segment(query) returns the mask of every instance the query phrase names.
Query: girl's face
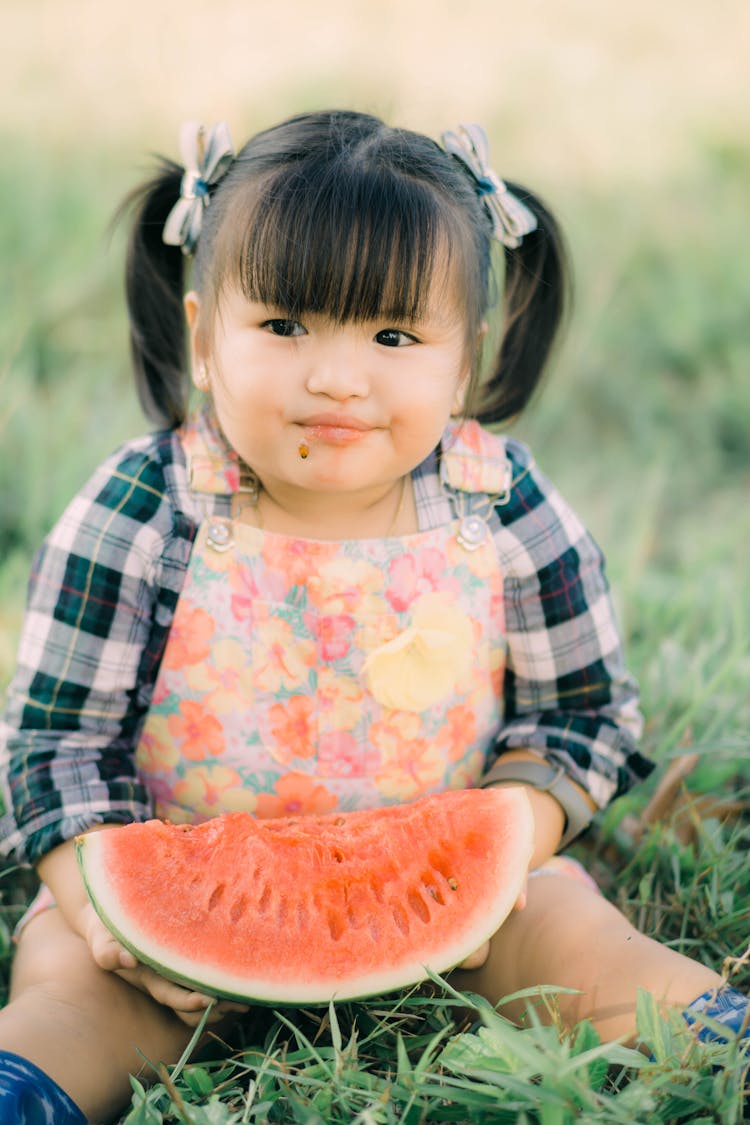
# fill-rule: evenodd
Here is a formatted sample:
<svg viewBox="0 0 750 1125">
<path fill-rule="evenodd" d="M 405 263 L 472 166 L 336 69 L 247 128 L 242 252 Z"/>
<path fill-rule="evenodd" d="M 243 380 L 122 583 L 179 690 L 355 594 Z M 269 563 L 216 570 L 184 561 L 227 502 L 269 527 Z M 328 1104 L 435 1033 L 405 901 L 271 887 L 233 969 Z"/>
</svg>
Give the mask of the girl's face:
<svg viewBox="0 0 750 1125">
<path fill-rule="evenodd" d="M 435 447 L 451 413 L 459 411 L 471 364 L 466 347 L 464 324 L 458 302 L 440 294 L 441 299 L 428 301 L 424 314 L 417 322 L 395 323 L 388 320 L 337 323 L 320 314 L 306 314 L 296 321 L 283 310 L 248 300 L 234 288 L 222 296 L 213 328 L 211 354 L 205 359 L 210 390 L 221 429 L 235 450 L 254 469 L 267 489 L 359 494 L 364 501 L 412 470 Z M 198 363 L 196 335 L 198 297 L 191 293 L 186 297 L 186 309 L 193 336 L 193 360 Z M 300 446 L 310 451 L 303 459 Z"/>
</svg>

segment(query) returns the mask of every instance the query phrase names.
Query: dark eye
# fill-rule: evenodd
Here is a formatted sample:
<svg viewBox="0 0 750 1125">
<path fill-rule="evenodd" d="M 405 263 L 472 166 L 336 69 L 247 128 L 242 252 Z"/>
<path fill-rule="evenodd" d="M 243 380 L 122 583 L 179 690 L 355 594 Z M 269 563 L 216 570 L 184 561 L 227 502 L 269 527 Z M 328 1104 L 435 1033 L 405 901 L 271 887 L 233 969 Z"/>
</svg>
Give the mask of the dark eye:
<svg viewBox="0 0 750 1125">
<path fill-rule="evenodd" d="M 262 327 L 266 328 L 273 334 L 282 337 L 291 337 L 300 336 L 306 334 L 306 329 L 297 321 L 286 318 L 273 318 L 263 322 Z"/>
<path fill-rule="evenodd" d="M 382 346 L 397 348 L 407 346 L 416 343 L 416 338 L 405 332 L 395 329 L 385 329 L 378 332 L 375 336 L 375 341 Z"/>
</svg>

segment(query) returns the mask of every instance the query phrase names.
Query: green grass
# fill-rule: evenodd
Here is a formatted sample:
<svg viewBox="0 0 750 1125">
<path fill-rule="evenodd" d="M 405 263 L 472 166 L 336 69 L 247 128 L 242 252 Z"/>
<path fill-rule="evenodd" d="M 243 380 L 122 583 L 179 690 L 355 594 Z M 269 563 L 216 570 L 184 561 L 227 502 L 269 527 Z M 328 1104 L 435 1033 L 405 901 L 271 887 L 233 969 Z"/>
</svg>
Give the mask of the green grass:
<svg viewBox="0 0 750 1125">
<path fill-rule="evenodd" d="M 688 783 L 692 793 L 750 800 L 750 591 L 747 544 L 750 540 L 750 277 L 744 259 L 750 153 L 745 142 L 697 143 L 692 161 L 660 179 L 606 192 L 563 183 L 558 197 L 578 268 L 578 308 L 544 392 L 517 427 L 604 545 L 632 666 L 641 681 L 647 722 L 644 749 L 664 767 L 689 750 L 700 760 Z M 511 1028 L 483 1003 L 467 1015 L 466 1004 L 437 985 L 431 990 L 323 1011 L 261 1016 L 247 1029 L 243 1049 L 228 1055 L 215 1040 L 205 1056 L 158 1075 L 150 1091 L 135 1085 L 128 1123 L 341 1122 L 351 1123 L 510 1122 L 557 1125 L 573 1122 L 732 1122 L 741 1120 L 739 1089 L 745 1069 L 732 1048 L 698 1045 L 680 1023 L 660 1018 L 644 996 L 639 1013 L 640 1034 L 652 1045 L 653 1062 L 617 1046 L 601 1046 L 586 1024 L 568 1039 L 555 1027 Z M 26 573 L 35 544 L 81 482 L 115 443 L 143 428 L 129 382 L 120 282 L 121 235 L 107 251 L 104 234 L 112 206 L 133 175 L 118 152 L 81 153 L 74 167 L 51 152 L 40 174 L 40 154 L 8 141 L 0 169 L 0 257 L 18 264 L 0 284 L 0 688 L 10 677 Z M 606 893 L 645 931 L 731 975 L 738 987 L 750 988 L 750 876 L 748 815 L 724 823 L 717 815 L 695 813 L 691 838 L 669 816 L 636 835 L 631 831 L 658 779 L 613 805 L 576 851 L 596 872 Z M 33 887 L 27 873 L 9 869 L 0 877 L 0 969 L 7 980 L 10 931 Z"/>
</svg>

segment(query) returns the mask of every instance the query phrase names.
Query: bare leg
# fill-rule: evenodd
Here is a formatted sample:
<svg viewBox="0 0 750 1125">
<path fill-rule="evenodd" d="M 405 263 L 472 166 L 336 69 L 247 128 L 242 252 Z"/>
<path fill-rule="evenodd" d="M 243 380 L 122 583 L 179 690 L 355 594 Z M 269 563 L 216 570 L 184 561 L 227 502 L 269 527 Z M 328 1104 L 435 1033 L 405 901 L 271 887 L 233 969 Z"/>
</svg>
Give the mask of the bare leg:
<svg viewBox="0 0 750 1125">
<path fill-rule="evenodd" d="M 481 969 L 451 973 L 452 985 L 479 993 L 495 1004 L 503 996 L 524 989 L 546 984 L 579 989 L 581 995 L 561 996 L 556 1002 L 566 1028 L 586 1017 L 591 1020 L 604 1040 L 635 1036 L 635 1007 L 638 988 L 649 990 L 664 1006 L 685 1006 L 705 991 L 722 983 L 719 974 L 638 932 L 615 907 L 595 891 L 564 875 L 542 875 L 530 879 L 526 909 L 514 912 L 491 941 L 489 958 Z M 527 1001 L 516 1001 L 499 1009 L 516 1022 L 523 1022 Z M 538 1009 L 541 1020 L 546 1023 L 544 1008 Z"/>
<path fill-rule="evenodd" d="M 59 910 L 52 909 L 32 920 L 22 934 L 13 968 L 10 1002 L 0 1013 L 0 1048 L 15 1052 L 39 1066 L 68 1093 L 92 1122 L 106 1122 L 127 1104 L 131 1090 L 128 1075 L 143 1070 L 146 1065 L 136 1047 L 152 1062 L 174 1062 L 189 1041 L 193 1031 L 174 1014 L 112 973 L 97 968 L 84 941 L 69 929 Z"/>
</svg>

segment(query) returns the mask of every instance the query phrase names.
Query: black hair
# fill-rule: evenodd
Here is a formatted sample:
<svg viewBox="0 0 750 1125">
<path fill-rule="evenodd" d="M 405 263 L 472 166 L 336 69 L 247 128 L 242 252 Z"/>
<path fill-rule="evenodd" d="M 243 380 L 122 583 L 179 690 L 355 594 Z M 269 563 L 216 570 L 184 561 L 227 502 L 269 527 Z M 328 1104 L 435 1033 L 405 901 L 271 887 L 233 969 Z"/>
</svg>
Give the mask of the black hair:
<svg viewBox="0 0 750 1125">
<path fill-rule="evenodd" d="M 225 176 L 212 191 L 194 259 L 193 283 L 201 298 L 198 335 L 208 348 L 210 331 L 223 287 L 236 284 L 247 297 L 286 310 L 291 318 L 315 311 L 342 322 L 386 318 L 405 321 L 417 319 L 430 292 L 436 265 L 446 263 L 465 313 L 466 346 L 477 353 L 481 327 L 497 301 L 490 220 L 471 176 L 460 162 L 423 134 L 387 126 L 375 116 L 347 111 L 327 111 L 298 115 L 256 135 L 238 153 Z M 186 368 L 186 327 L 182 308 L 184 257 L 180 249 L 162 243 L 163 224 L 179 195 L 181 168 L 164 160 L 156 175 L 128 198 L 135 211 L 128 252 L 126 286 L 130 319 L 131 346 L 140 398 L 148 414 L 162 423 L 178 424 L 184 419 L 189 383 Z M 468 398 L 466 411 L 484 422 L 500 422 L 520 412 L 538 384 L 568 301 L 568 259 L 557 222 L 542 202 L 525 188 L 505 182 L 536 216 L 538 226 L 519 247 L 504 250 L 503 323 L 498 352 L 482 385 Z"/>
</svg>

